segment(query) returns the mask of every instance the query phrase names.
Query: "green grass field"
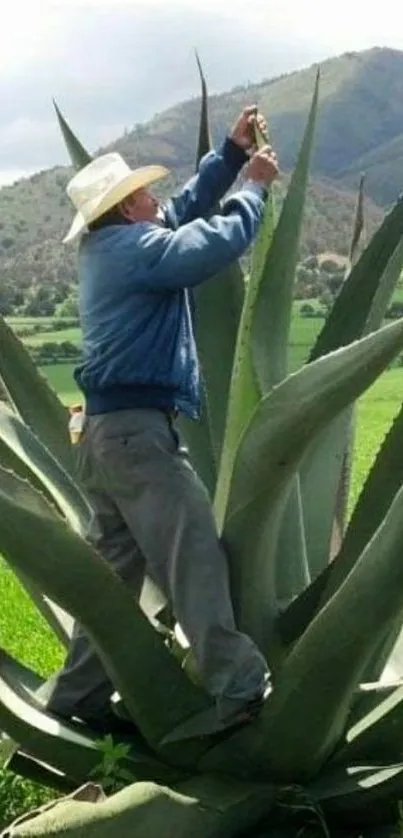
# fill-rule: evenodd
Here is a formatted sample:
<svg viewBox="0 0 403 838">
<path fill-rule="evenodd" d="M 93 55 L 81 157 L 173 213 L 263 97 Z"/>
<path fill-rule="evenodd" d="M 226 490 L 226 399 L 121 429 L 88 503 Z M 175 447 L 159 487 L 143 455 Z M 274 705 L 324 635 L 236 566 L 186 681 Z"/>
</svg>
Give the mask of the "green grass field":
<svg viewBox="0 0 403 838">
<path fill-rule="evenodd" d="M 47 676 L 61 664 L 63 656 L 62 649 L 4 562 L 0 567 L 0 597 L 2 604 L 0 612 L 0 644 L 20 659 Z M 351 506 L 353 506 L 381 442 L 403 399 L 403 368 L 394 368 L 385 373 L 358 403 L 355 455 L 351 489 Z M 293 320 L 290 347 L 290 367 L 294 369 L 306 359 L 309 349 L 324 321 L 320 319 L 305 319 L 297 316 Z M 65 404 L 76 401 L 79 395 L 73 377 L 73 365 L 45 366 L 42 371 Z M 67 339 L 65 330 L 54 334 L 59 342 Z"/>
<path fill-rule="evenodd" d="M 42 344 L 46 342 L 52 342 L 57 343 L 67 341 L 79 346 L 81 345 L 81 331 L 77 328 L 69 328 L 61 331 L 43 332 L 27 337 L 24 341 L 26 345 L 34 347 Z"/>
</svg>

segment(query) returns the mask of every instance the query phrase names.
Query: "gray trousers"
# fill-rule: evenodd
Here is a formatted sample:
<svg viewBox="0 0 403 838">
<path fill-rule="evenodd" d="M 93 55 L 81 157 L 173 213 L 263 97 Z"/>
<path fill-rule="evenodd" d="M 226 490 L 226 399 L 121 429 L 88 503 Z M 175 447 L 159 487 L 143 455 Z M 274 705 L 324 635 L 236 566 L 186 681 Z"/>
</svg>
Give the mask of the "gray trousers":
<svg viewBox="0 0 403 838">
<path fill-rule="evenodd" d="M 262 690 L 267 669 L 266 662 L 249 637 L 236 630 L 230 597 L 227 559 L 218 539 L 208 494 L 179 445 L 178 435 L 170 418 L 158 410 L 126 410 L 87 418 L 82 440 L 77 446 L 79 475 L 95 511 L 94 528 L 91 538 L 96 547 L 138 598 L 143 584 L 145 569 L 165 595 L 193 650 L 200 675 L 207 691 L 216 699 L 219 713 L 224 717 Z M 68 716 L 101 712 L 115 689 L 80 626 L 76 625 L 70 650 L 48 706 L 54 712 Z"/>
</svg>

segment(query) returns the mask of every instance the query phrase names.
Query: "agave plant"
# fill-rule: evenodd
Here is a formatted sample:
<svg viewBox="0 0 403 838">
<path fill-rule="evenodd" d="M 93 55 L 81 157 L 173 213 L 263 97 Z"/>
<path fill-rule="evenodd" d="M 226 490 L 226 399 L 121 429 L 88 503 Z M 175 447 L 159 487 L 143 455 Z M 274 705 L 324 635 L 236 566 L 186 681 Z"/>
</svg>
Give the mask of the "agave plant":
<svg viewBox="0 0 403 838">
<path fill-rule="evenodd" d="M 403 662 L 400 635 L 403 620 L 403 409 L 398 415 L 377 456 L 350 520 L 346 524 L 346 502 L 355 402 L 403 349 L 403 320 L 382 328 L 385 310 L 403 266 L 403 200 L 399 200 L 359 257 L 356 248 L 362 220 L 362 190 L 357 208 L 350 269 L 306 364 L 290 375 L 287 356 L 293 300 L 293 288 L 318 102 L 318 77 L 298 159 L 280 212 L 270 196 L 246 279 L 239 265 L 197 288 L 197 336 L 205 386 L 202 422 L 181 425 L 195 465 L 211 493 L 219 533 L 228 549 L 233 602 L 239 627 L 251 635 L 268 659 L 274 688 L 257 720 L 225 735 L 214 730 L 214 708 L 170 631 L 149 586 L 139 604 L 85 539 L 91 510 L 76 480 L 66 428 L 66 411 L 35 368 L 23 347 L 4 321 L 0 321 L 0 374 L 8 400 L 0 408 L 0 550 L 62 641 L 68 643 L 72 617 L 83 623 L 137 729 L 119 752 L 120 790 L 108 797 L 85 802 L 79 794 L 15 826 L 11 835 L 158 837 L 230 838 L 237 835 L 296 835 L 303 824 L 309 833 L 350 827 L 362 835 L 367 824 L 396 825 L 403 786 Z M 1 757 L 13 771 L 68 792 L 93 777 L 101 758 L 94 731 L 77 724 L 62 724 L 44 709 L 51 684 L 2 651 L 0 659 L 0 699 Z M 90 156 L 57 111 L 74 166 L 83 166 Z M 199 155 L 208 150 L 209 138 L 206 85 L 202 74 L 203 89 Z"/>
</svg>

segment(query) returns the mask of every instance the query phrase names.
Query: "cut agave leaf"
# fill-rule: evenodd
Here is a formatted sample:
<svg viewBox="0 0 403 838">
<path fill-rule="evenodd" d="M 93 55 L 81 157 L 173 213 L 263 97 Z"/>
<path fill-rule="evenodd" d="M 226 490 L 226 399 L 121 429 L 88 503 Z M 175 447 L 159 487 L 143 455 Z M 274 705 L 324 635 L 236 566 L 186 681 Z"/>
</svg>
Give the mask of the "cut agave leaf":
<svg viewBox="0 0 403 838">
<path fill-rule="evenodd" d="M 31 487 L 10 473 L 0 470 L 0 515 L 2 522 L 0 533 L 0 549 L 11 567 L 26 574 L 42 590 L 84 625 L 112 680 L 141 731 L 150 742 L 157 743 L 176 726 L 190 716 L 208 706 L 208 698 L 190 682 L 138 606 L 125 586 L 105 562 L 80 538 L 55 517 L 45 499 Z M 41 550 L 31 552 L 32 543 L 41 544 Z M 153 676 L 158 669 L 159 679 Z"/>
<path fill-rule="evenodd" d="M 37 370 L 27 351 L 3 318 L 0 315 L 0 376 L 8 395 L 9 399 L 22 419 L 41 440 L 61 463 L 68 472 L 73 472 L 73 462 L 68 432 L 68 415 L 67 411 L 41 374 Z"/>
<path fill-rule="evenodd" d="M 83 146 L 71 129 L 60 110 L 55 100 L 53 100 L 54 106 L 58 120 L 59 125 L 73 166 L 78 170 L 82 168 L 92 161 L 92 157 Z"/>
<path fill-rule="evenodd" d="M 265 787 L 243 784 L 239 786 L 225 779 L 204 777 L 186 783 L 175 790 L 152 783 L 135 783 L 102 801 L 81 803 L 70 799 L 60 801 L 56 807 L 18 825 L 13 826 L 12 833 L 13 838 L 36 836 L 58 836 L 66 833 L 72 838 L 98 835 L 104 838 L 160 838 L 161 834 L 169 838 L 231 838 L 235 835 L 247 833 L 273 807 L 273 792 Z"/>
<path fill-rule="evenodd" d="M 363 340 L 310 364 L 291 376 L 262 401 L 241 441 L 236 458 L 224 536 L 229 549 L 232 590 L 238 622 L 243 631 L 251 635 L 264 651 L 268 648 L 279 606 L 274 599 L 275 562 L 279 524 L 290 483 L 299 468 L 301 460 L 312 440 L 330 421 L 370 385 L 398 352 L 402 344 L 403 322 L 386 327 Z"/>
</svg>

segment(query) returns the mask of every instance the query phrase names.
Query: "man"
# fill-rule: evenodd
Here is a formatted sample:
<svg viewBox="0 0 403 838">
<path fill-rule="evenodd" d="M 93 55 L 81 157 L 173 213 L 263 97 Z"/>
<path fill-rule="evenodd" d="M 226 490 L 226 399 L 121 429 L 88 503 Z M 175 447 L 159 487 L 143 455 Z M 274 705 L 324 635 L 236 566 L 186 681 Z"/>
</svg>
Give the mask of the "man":
<svg viewBox="0 0 403 838">
<path fill-rule="evenodd" d="M 91 162 L 73 178 L 66 189 L 78 211 L 65 242 L 86 230 L 79 249 L 80 314 L 83 332 L 84 360 L 75 377 L 86 399 L 86 425 L 78 448 L 81 478 L 95 510 L 97 534 L 92 538 L 100 552 L 139 598 L 145 571 L 165 594 L 192 647 L 202 681 L 215 700 L 220 721 L 229 725 L 253 716 L 262 703 L 267 677 L 267 664 L 251 640 L 236 629 L 229 590 L 227 559 L 219 543 L 207 493 L 179 446 L 174 417 L 179 410 L 197 420 L 199 405 L 199 371 L 191 317 L 191 288 L 206 281 L 243 254 L 254 238 L 263 214 L 265 193 L 278 172 L 277 158 L 269 147 L 253 153 L 255 120 L 264 130 L 265 124 L 256 107 L 248 107 L 242 113 L 220 151 L 209 153 L 201 162 L 198 174 L 187 183 L 182 192 L 162 208 L 146 187 L 168 173 L 159 165 L 131 171 L 118 154 L 107 154 Z M 64 717 L 78 717 L 105 728 L 111 724 L 108 702 L 114 687 L 78 626 L 64 670 L 59 677 L 48 709 Z M 246 164 L 244 186 L 222 205 L 221 214 L 208 217 Z"/>
</svg>

